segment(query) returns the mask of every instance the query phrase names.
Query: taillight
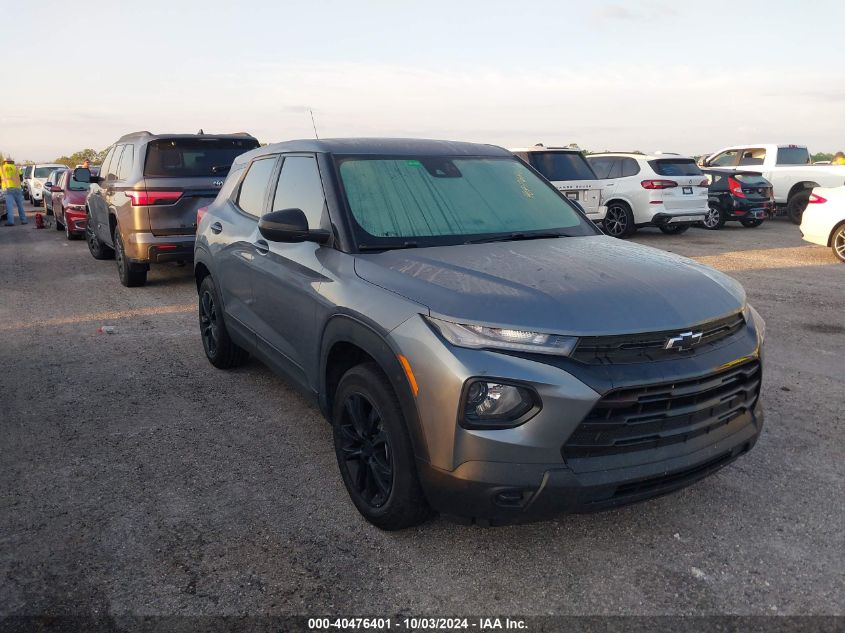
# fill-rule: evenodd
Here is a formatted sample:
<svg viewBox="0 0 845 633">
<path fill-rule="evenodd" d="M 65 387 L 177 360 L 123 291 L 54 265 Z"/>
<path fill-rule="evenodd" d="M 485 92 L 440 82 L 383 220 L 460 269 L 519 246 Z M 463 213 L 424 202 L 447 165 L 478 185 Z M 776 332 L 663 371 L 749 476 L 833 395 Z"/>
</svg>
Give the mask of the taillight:
<svg viewBox="0 0 845 633">
<path fill-rule="evenodd" d="M 182 192 L 176 191 L 125 191 L 126 195 L 132 200 L 132 206 L 145 206 L 166 205 L 175 203 L 182 196 Z"/>
<path fill-rule="evenodd" d="M 813 204 L 817 204 L 826 203 L 827 201 L 828 200 L 814 193 L 812 193 L 808 201 L 809 203 Z"/>
<path fill-rule="evenodd" d="M 641 182 L 643 188 L 652 190 L 657 189 L 665 189 L 677 187 L 678 183 L 674 181 L 668 180 L 645 180 Z"/>
<path fill-rule="evenodd" d="M 740 182 L 732 177 L 728 177 L 728 184 L 731 194 L 738 198 L 746 198 L 745 194 L 742 190 L 742 186 Z"/>
<path fill-rule="evenodd" d="M 204 206 L 197 209 L 196 222 L 196 223 L 198 227 L 202 219 L 207 212 L 208 210 L 208 206 Z"/>
</svg>

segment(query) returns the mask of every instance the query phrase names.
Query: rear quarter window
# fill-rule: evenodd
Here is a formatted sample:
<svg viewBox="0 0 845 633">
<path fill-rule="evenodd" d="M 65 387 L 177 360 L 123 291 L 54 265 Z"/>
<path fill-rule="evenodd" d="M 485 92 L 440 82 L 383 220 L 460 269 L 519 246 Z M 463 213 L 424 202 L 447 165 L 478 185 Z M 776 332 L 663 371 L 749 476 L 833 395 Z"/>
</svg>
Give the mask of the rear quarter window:
<svg viewBox="0 0 845 633">
<path fill-rule="evenodd" d="M 695 176 L 702 175 L 702 171 L 692 159 L 658 159 L 649 161 L 649 164 L 656 174 L 663 176 Z"/>
<path fill-rule="evenodd" d="M 809 152 L 807 148 L 801 147 L 780 147 L 777 152 L 777 165 L 807 165 L 811 164 Z"/>
</svg>

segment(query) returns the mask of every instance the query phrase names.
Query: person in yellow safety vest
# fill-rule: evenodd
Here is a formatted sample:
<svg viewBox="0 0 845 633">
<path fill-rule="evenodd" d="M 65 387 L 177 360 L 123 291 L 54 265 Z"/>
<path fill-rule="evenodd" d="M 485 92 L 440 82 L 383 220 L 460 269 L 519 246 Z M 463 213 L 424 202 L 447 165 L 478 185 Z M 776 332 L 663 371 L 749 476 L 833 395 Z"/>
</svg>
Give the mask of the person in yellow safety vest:
<svg viewBox="0 0 845 633">
<path fill-rule="evenodd" d="M 845 155 L 841 151 L 836 153 L 831 163 L 833 165 L 845 165 Z"/>
<path fill-rule="evenodd" d="M 6 159 L 0 167 L 0 181 L 5 192 L 6 206 L 6 226 L 14 226 L 14 206 L 17 205 L 18 213 L 21 224 L 27 224 L 22 193 L 20 175 L 14 161 L 10 159 Z"/>
</svg>

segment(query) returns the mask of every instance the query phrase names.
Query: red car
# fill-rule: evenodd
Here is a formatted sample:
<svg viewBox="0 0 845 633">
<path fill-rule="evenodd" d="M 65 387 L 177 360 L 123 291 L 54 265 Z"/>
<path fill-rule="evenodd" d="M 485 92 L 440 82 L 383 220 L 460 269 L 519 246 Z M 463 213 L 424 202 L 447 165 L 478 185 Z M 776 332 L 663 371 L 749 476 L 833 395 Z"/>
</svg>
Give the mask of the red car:
<svg viewBox="0 0 845 633">
<path fill-rule="evenodd" d="M 89 184 L 79 182 L 73 179 L 73 170 L 68 170 L 62 174 L 57 184 L 51 188 L 56 230 L 64 230 L 68 241 L 84 235 L 86 224 L 86 200 Z M 98 167 L 91 167 L 92 174 L 98 172 Z"/>
</svg>

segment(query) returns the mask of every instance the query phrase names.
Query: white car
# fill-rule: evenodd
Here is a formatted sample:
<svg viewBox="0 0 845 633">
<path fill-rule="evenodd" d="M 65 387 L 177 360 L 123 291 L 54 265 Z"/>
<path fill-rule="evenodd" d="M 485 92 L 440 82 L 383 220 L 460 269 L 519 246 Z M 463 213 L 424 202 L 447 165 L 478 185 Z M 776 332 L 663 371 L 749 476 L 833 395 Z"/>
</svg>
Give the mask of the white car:
<svg viewBox="0 0 845 633">
<path fill-rule="evenodd" d="M 800 229 L 804 240 L 819 245 L 831 247 L 834 254 L 841 262 L 845 263 L 845 186 L 830 188 L 814 188 L 809 198 L 807 207 L 803 214 Z"/>
<path fill-rule="evenodd" d="M 593 171 L 581 150 L 576 147 L 545 147 L 541 143 L 529 148 L 518 148 L 509 150 L 536 170 L 548 180 L 569 199 L 577 202 L 592 221 L 598 223 L 603 220 L 605 210 L 600 201 L 601 187 Z"/>
<path fill-rule="evenodd" d="M 50 174 L 57 169 L 67 168 L 65 165 L 48 163 L 49 164 L 35 164 L 29 173 L 29 177 L 26 180 L 26 185 L 28 190 L 31 203 L 35 206 L 41 206 L 43 197 L 43 187 Z"/>
<path fill-rule="evenodd" d="M 640 227 L 655 226 L 668 235 L 684 233 L 690 226 L 703 220 L 708 211 L 708 180 L 692 158 L 673 154 L 601 153 L 590 155 L 586 158 L 602 183 L 602 203 L 606 208 L 603 224 L 604 231 L 609 235 L 621 238 L 631 235 Z"/>
</svg>

